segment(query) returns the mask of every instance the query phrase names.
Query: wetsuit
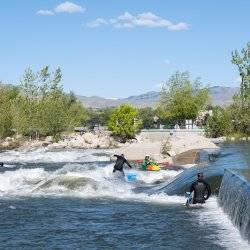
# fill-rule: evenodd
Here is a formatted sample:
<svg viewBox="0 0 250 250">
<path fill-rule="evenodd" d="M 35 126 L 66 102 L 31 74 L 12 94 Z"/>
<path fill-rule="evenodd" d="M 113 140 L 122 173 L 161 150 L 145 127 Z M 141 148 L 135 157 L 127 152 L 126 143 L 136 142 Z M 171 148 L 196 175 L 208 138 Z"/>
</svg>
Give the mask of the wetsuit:
<svg viewBox="0 0 250 250">
<path fill-rule="evenodd" d="M 124 164 L 125 163 L 131 168 L 132 168 L 128 161 L 122 156 L 120 155 L 114 155 L 117 159 L 115 164 L 114 167 L 113 172 L 119 171 L 123 173 L 124 174 L 123 170 Z"/>
<path fill-rule="evenodd" d="M 192 193 L 194 190 L 193 204 L 200 203 L 205 203 L 205 200 L 207 200 L 211 194 L 211 189 L 208 183 L 207 183 L 203 180 L 198 180 L 192 184 L 190 189 L 190 193 Z M 206 198 L 205 196 L 206 194 Z"/>
</svg>

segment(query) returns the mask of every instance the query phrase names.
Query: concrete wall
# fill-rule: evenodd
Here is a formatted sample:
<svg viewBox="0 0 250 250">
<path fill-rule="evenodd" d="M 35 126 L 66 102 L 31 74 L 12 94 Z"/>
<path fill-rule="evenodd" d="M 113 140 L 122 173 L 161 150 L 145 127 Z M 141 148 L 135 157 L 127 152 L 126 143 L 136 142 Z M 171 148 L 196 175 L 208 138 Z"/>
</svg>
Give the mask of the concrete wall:
<svg viewBox="0 0 250 250">
<path fill-rule="evenodd" d="M 186 135 L 190 134 L 190 136 L 191 136 L 195 134 L 203 135 L 204 134 L 204 130 L 202 129 L 179 129 L 177 130 L 173 129 L 151 129 L 147 130 L 141 130 L 141 133 L 138 135 L 143 139 L 148 139 L 154 142 L 157 141 L 163 141 L 167 139 L 170 135 L 170 134 L 178 136 L 179 135 Z"/>
</svg>

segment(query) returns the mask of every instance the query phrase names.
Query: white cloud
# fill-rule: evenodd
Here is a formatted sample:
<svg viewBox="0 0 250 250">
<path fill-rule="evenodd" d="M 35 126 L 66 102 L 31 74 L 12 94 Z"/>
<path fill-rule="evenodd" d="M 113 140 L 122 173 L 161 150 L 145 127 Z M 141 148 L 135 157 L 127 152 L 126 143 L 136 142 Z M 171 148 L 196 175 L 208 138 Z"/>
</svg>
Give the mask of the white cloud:
<svg viewBox="0 0 250 250">
<path fill-rule="evenodd" d="M 49 10 L 40 10 L 36 12 L 38 13 L 36 14 L 40 15 L 51 16 L 55 14 L 51 11 Z"/>
<path fill-rule="evenodd" d="M 91 28 L 95 28 L 99 27 L 103 25 L 107 25 L 108 23 L 105 19 L 101 18 L 97 18 L 97 19 L 91 22 L 87 23 L 87 26 Z"/>
<path fill-rule="evenodd" d="M 102 25 L 110 24 L 111 25 L 115 28 L 133 28 L 138 27 L 157 28 L 155 27 L 161 28 L 165 28 L 172 31 L 179 31 L 188 29 L 188 24 L 183 22 L 176 23 L 172 23 L 172 22 L 168 20 L 158 16 L 150 12 L 145 12 L 140 14 L 134 15 L 130 14 L 129 12 L 125 12 L 125 13 L 121 15 L 116 18 L 111 18 L 113 19 L 106 20 L 102 18 L 98 18 L 94 21 L 89 23 L 93 23 L 98 20 L 102 20 L 102 22 L 97 22 L 99 26 L 95 26 L 93 27 L 98 27 Z M 92 26 L 87 25 L 90 27 Z"/>
<path fill-rule="evenodd" d="M 68 13 L 75 13 L 79 12 L 81 13 L 85 11 L 86 10 L 85 8 L 81 6 L 68 1 L 65 2 L 60 4 L 54 8 L 54 11 L 58 13 L 63 13 L 61 12 Z"/>
<path fill-rule="evenodd" d="M 179 31 L 188 29 L 188 24 L 186 23 L 181 22 L 177 24 L 173 24 L 169 26 L 169 29 L 175 31 Z"/>
</svg>

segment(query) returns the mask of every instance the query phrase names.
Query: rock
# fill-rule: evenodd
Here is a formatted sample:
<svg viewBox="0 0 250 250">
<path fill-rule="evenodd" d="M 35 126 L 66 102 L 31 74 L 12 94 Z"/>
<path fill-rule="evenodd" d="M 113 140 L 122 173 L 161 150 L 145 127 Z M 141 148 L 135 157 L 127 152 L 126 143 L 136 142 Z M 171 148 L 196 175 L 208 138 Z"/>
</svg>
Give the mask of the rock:
<svg viewBox="0 0 250 250">
<path fill-rule="evenodd" d="M 15 138 L 17 140 L 19 140 L 23 138 L 23 136 L 21 135 L 16 135 Z"/>
<path fill-rule="evenodd" d="M 47 136 L 45 140 L 46 143 L 53 143 L 53 141 L 54 141 L 52 136 Z"/>
<path fill-rule="evenodd" d="M 177 154 L 173 151 L 168 151 L 168 155 L 171 157 L 175 156 Z"/>
<path fill-rule="evenodd" d="M 10 145 L 10 141 L 5 141 L 1 144 L 3 148 L 8 148 Z"/>
<path fill-rule="evenodd" d="M 90 133 L 85 133 L 83 136 L 84 139 L 87 144 L 92 144 L 94 140 L 95 138 L 96 140 L 96 136 L 94 134 Z"/>
</svg>

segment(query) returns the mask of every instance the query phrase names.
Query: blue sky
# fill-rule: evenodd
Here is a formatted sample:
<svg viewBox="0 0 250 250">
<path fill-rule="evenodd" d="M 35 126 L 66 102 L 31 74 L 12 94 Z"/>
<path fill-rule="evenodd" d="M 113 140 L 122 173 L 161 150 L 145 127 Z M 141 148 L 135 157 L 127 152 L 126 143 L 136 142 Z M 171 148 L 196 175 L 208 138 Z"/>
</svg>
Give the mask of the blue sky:
<svg viewBox="0 0 250 250">
<path fill-rule="evenodd" d="M 238 86 L 236 69 L 230 62 L 232 50 L 242 48 L 250 39 L 249 20 L 250 0 L 211 0 L 207 1 L 189 0 L 79 0 L 72 1 L 48 0 L 3 0 L 0 4 L 0 46 L 1 50 L 0 69 L 0 81 L 17 84 L 25 69 L 31 66 L 35 71 L 45 65 L 50 65 L 53 70 L 59 65 L 63 72 L 63 85 L 66 90 L 72 90 L 77 94 L 89 96 L 96 95 L 107 97 L 125 97 L 153 90 L 158 90 L 160 84 L 167 80 L 169 76 L 177 70 L 188 70 L 193 77 L 200 77 L 205 84 L 215 85 Z"/>
</svg>

